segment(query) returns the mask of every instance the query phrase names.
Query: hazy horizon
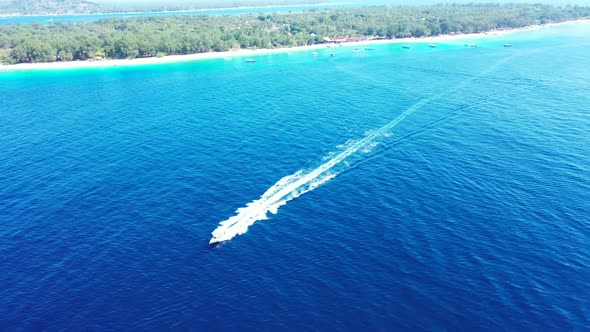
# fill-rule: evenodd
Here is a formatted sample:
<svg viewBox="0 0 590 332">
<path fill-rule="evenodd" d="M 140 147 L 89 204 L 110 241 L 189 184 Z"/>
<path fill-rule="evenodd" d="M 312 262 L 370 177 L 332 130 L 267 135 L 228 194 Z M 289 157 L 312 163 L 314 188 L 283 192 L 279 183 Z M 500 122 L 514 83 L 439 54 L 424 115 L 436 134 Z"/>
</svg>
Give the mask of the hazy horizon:
<svg viewBox="0 0 590 332">
<path fill-rule="evenodd" d="M 570 1 L 548 0 L 497 0 L 493 1 L 463 0 L 444 1 L 432 0 L 399 0 L 395 1 L 379 0 L 362 1 L 354 0 L 311 0 L 307 1 L 303 0 L 294 1 L 284 0 L 269 1 L 269 3 L 275 4 L 278 2 L 290 3 L 288 2 L 303 3 L 348 3 L 362 5 L 429 5 L 443 3 L 455 3 L 459 4 L 472 3 L 539 3 L 555 5 L 590 5 L 590 0 L 576 0 Z M 221 7 L 231 5 L 247 5 L 256 4 L 258 5 L 265 1 L 249 0 L 179 0 L 175 1 L 151 0 L 129 0 L 125 1 L 109 0 L 94 0 L 93 2 L 101 4 L 105 4 L 122 6 L 127 5 L 137 6 L 138 5 L 147 5 L 152 6 L 156 5 L 175 6 L 181 6 L 186 4 Z"/>
</svg>

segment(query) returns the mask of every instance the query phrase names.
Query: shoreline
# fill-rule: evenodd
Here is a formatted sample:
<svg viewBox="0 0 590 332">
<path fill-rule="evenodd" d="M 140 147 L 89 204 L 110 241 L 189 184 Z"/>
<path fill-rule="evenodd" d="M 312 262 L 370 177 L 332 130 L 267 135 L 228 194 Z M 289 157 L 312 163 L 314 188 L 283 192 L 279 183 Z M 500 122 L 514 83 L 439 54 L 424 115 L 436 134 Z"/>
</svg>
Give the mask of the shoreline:
<svg viewBox="0 0 590 332">
<path fill-rule="evenodd" d="M 260 55 L 299 52 L 314 50 L 327 49 L 334 45 L 319 44 L 295 47 L 284 47 L 272 49 L 247 49 L 233 50 L 221 52 L 211 52 L 182 55 L 172 55 L 161 57 L 140 58 L 132 59 L 115 59 L 57 62 L 35 63 L 24 63 L 9 65 L 0 65 L 0 73 L 5 72 L 48 70 L 82 69 L 93 68 L 125 67 L 190 62 L 202 60 L 219 59 L 231 60 L 232 57 L 245 58 Z M 419 38 L 407 38 L 372 40 L 368 40 L 340 43 L 340 45 L 348 47 L 355 46 L 388 44 L 401 44 L 445 42 L 455 40 L 460 40 L 468 38 L 481 38 L 499 36 L 523 31 L 539 29 L 568 24 L 590 22 L 590 18 L 586 18 L 577 20 L 530 26 L 520 28 L 500 30 L 493 30 L 486 32 L 470 34 L 452 34 L 434 36 Z"/>
</svg>

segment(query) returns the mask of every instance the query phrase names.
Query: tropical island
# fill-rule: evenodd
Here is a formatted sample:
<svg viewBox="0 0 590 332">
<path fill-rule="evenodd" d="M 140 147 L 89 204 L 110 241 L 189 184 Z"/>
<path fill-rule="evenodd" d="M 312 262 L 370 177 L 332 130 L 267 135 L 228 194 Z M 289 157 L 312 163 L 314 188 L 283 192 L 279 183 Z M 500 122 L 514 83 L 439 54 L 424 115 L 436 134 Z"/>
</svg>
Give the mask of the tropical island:
<svg viewBox="0 0 590 332">
<path fill-rule="evenodd" d="M 509 29 L 582 19 L 590 17 L 590 7 L 569 6 L 559 7 L 544 5 L 488 4 L 482 5 L 470 4 L 466 5 L 451 5 L 347 8 L 316 10 L 294 13 L 252 14 L 217 16 L 170 16 L 103 19 L 95 22 L 13 25 L 0 26 L 0 61 L 4 64 L 66 62 L 80 60 L 127 59 L 146 58 L 240 50 L 273 49 L 314 45 L 330 42 L 364 40 L 384 40 L 479 33 L 495 30 Z"/>
</svg>

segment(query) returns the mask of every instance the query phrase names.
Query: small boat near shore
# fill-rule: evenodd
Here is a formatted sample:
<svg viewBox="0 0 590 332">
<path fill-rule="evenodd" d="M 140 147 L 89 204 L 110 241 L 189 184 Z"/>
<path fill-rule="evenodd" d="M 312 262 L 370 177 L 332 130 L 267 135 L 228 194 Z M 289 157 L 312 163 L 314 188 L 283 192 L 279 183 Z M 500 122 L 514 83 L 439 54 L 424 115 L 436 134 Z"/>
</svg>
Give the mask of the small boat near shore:
<svg viewBox="0 0 590 332">
<path fill-rule="evenodd" d="M 430 48 L 435 48 L 438 46 L 436 44 L 432 43 L 428 45 Z"/>
<path fill-rule="evenodd" d="M 410 49 L 410 46 L 408 45 L 402 45 L 402 48 L 406 49 Z"/>
<path fill-rule="evenodd" d="M 318 54 L 318 52 L 313 52 L 312 54 L 313 56 L 317 56 Z"/>
<path fill-rule="evenodd" d="M 257 61 L 256 60 L 251 58 L 244 60 L 249 63 L 253 63 Z"/>
</svg>

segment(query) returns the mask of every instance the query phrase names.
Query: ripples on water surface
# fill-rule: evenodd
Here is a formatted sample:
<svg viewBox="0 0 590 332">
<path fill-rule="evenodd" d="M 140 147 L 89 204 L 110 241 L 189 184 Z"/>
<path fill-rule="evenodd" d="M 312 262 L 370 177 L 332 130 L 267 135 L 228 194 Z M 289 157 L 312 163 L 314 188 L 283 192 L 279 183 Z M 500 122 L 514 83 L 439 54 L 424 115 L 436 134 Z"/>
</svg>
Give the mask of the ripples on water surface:
<svg viewBox="0 0 590 332">
<path fill-rule="evenodd" d="M 29 73 L 3 73 L 0 77 L 0 269 L 0 325 L 2 330 L 119 329 L 315 329 L 341 330 L 376 329 L 589 330 L 590 230 L 590 112 L 590 55 L 589 24 L 577 24 L 475 41 L 479 48 L 464 48 L 462 42 L 430 49 L 424 44 L 403 51 L 399 45 L 376 46 L 376 51 L 353 54 L 351 48 L 338 49 L 336 57 L 303 53 L 261 56 L 255 64 L 221 60 L 160 66 Z M 245 234 L 215 248 L 207 246 L 212 231 L 239 208 L 253 201 L 282 178 L 301 170 L 313 170 L 372 134 L 370 141 L 335 168 L 335 178 L 282 206 L 269 220 L 256 222 Z M 404 120 L 387 128 L 393 119 L 412 109 Z M 505 41 L 515 44 L 510 50 L 500 47 Z"/>
</svg>

